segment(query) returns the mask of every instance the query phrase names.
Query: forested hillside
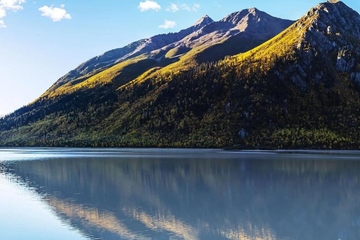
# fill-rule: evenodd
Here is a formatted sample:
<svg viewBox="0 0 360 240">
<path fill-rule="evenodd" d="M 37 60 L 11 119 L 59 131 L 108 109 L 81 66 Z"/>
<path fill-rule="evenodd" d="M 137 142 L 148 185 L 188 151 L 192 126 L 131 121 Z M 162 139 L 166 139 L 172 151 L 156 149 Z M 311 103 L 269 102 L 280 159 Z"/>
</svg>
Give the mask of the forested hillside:
<svg viewBox="0 0 360 240">
<path fill-rule="evenodd" d="M 318 5 L 284 31 L 257 47 L 246 52 L 229 56 L 217 61 L 197 61 L 198 57 L 208 49 L 203 46 L 193 48 L 178 58 L 162 64 L 154 60 L 138 57 L 128 62 L 120 63 L 90 76 L 86 75 L 76 80 L 72 80 L 46 93 L 34 102 L 20 109 L 0 120 L 0 146 L 44 146 L 175 147 L 222 147 L 235 146 L 243 148 L 291 148 L 358 149 L 360 144 L 360 133 L 359 128 L 360 118 L 360 15 L 341 2 L 335 3 L 326 2 Z"/>
</svg>

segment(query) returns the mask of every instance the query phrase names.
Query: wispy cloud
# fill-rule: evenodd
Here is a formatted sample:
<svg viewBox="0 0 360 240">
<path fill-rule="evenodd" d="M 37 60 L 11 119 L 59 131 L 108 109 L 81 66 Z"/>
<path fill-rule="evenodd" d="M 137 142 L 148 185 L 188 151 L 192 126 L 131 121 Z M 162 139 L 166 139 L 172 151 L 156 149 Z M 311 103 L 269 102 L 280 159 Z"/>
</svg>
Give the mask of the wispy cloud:
<svg viewBox="0 0 360 240">
<path fill-rule="evenodd" d="M 0 28 L 6 28 L 6 25 L 3 19 L 5 17 L 6 17 L 8 9 L 9 10 L 15 12 L 19 10 L 22 10 L 23 8 L 22 4 L 23 4 L 27 1 L 23 0 L 0 0 Z"/>
<path fill-rule="evenodd" d="M 176 12 L 182 10 L 184 10 L 190 12 L 197 12 L 201 7 L 201 5 L 197 3 L 195 3 L 191 5 L 183 3 L 177 3 L 179 4 L 171 3 L 171 4 L 167 9 L 166 7 L 166 11 L 172 12 Z"/>
<path fill-rule="evenodd" d="M 163 24 L 158 26 L 160 27 L 158 28 L 167 29 L 174 28 L 176 26 L 176 22 L 175 21 L 165 20 Z"/>
<path fill-rule="evenodd" d="M 196 3 L 194 5 L 193 3 L 192 9 L 195 13 L 196 12 L 201 8 L 201 5 Z"/>
<path fill-rule="evenodd" d="M 57 22 L 65 19 L 69 20 L 72 18 L 70 14 L 65 10 L 65 5 L 61 4 L 60 8 L 52 6 L 46 6 L 46 5 L 40 8 L 39 7 L 39 11 L 43 14 L 41 14 L 42 16 L 50 18 L 52 21 Z"/>
<path fill-rule="evenodd" d="M 179 11 L 180 9 L 177 4 L 171 3 L 171 4 L 166 10 L 166 11 L 175 12 Z"/>
<path fill-rule="evenodd" d="M 191 7 L 189 5 L 185 4 L 181 4 L 180 7 L 182 10 L 187 10 L 185 11 L 191 12 Z"/>
<path fill-rule="evenodd" d="M 145 0 L 145 2 L 140 2 L 138 7 L 142 13 L 143 12 L 150 10 L 158 11 L 161 10 L 161 6 L 156 2 L 151 0 Z"/>
</svg>

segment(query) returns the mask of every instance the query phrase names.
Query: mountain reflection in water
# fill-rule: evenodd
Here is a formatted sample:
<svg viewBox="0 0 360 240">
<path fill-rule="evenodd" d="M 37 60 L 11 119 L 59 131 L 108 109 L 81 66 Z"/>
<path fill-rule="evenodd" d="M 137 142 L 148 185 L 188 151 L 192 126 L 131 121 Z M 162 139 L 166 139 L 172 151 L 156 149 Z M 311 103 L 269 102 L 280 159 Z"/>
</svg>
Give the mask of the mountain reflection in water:
<svg viewBox="0 0 360 240">
<path fill-rule="evenodd" d="M 245 157 L 218 155 L 202 157 L 198 155 L 174 158 L 160 157 L 96 157 L 71 157 L 4 163 L 6 173 L 21 179 L 28 187 L 36 190 L 62 219 L 94 239 L 187 239 L 191 240 L 206 239 L 268 240 L 309 239 L 360 239 L 360 186 L 359 182 L 360 162 L 346 159 L 338 160 L 334 157 L 315 160 L 308 155 L 294 157 L 290 154 L 262 154 Z"/>
</svg>

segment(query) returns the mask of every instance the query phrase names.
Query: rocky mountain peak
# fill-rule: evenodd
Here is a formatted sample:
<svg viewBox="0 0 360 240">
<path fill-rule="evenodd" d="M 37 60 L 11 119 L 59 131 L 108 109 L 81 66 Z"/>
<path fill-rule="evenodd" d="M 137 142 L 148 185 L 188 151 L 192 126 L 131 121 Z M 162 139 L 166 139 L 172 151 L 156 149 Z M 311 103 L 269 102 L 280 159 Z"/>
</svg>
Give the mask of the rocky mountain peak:
<svg viewBox="0 0 360 240">
<path fill-rule="evenodd" d="M 194 25 L 196 27 L 202 27 L 211 23 L 215 21 L 212 19 L 207 15 L 206 15 L 204 16 L 197 21 Z"/>
<path fill-rule="evenodd" d="M 252 39 L 253 37 L 270 38 L 274 36 L 292 24 L 293 22 L 289 20 L 286 20 L 274 17 L 254 7 L 254 8 L 245 9 L 241 11 L 235 12 L 223 18 L 220 22 L 229 26 L 230 25 L 233 32 L 240 32 L 245 34 Z"/>
<path fill-rule="evenodd" d="M 247 9 L 244 10 L 232 13 L 227 16 L 221 20 L 221 22 L 232 23 L 234 25 L 238 24 L 241 20 L 242 20 L 249 14 L 249 10 Z"/>
<path fill-rule="evenodd" d="M 360 38 L 360 15 L 355 11 L 340 1 L 328 1 L 320 4 L 310 10 L 299 22 L 303 24 L 310 21 L 310 25 L 308 25 L 307 30 L 305 36 L 312 36 L 314 42 L 320 43 L 325 41 L 325 39 L 332 41 L 331 45 L 354 45 L 352 41 L 358 41 Z M 320 45 L 324 46 L 324 44 L 316 44 Z"/>
<path fill-rule="evenodd" d="M 304 18 L 312 18 L 313 27 L 318 28 L 319 31 L 324 31 L 324 26 L 321 24 L 326 24 L 331 27 L 337 29 L 337 31 L 342 31 L 353 32 L 354 29 L 358 35 L 357 29 L 358 31 L 360 27 L 358 24 L 360 21 L 360 17 L 358 13 L 340 1 L 333 0 L 333 1 L 324 2 L 311 9 Z"/>
<path fill-rule="evenodd" d="M 308 72 L 299 70 L 297 75 L 299 76 L 295 82 L 300 82 L 300 85 L 305 85 L 305 76 L 310 75 L 315 76 L 315 81 L 322 81 L 329 78 L 324 77 L 324 70 L 314 67 L 315 62 L 323 61 L 322 65 L 333 69 L 337 72 L 349 74 L 351 80 L 355 81 L 360 83 L 360 72 L 357 64 L 360 60 L 360 15 L 355 11 L 340 1 L 329 1 L 321 3 L 309 10 L 307 14 L 297 21 L 290 30 L 293 37 L 297 34 L 297 48 L 301 61 L 295 66 L 299 69 L 308 69 Z"/>
<path fill-rule="evenodd" d="M 248 11 L 249 13 L 255 15 L 259 13 L 260 12 L 262 12 L 257 9 L 258 8 L 252 7 L 254 8 L 249 8 Z"/>
<path fill-rule="evenodd" d="M 282 19 L 280 19 L 272 16 L 262 11 L 261 11 L 254 7 L 254 8 L 245 9 L 241 11 L 232 13 L 221 20 L 221 22 L 225 22 L 230 23 L 234 25 L 240 25 L 256 23 L 260 22 L 275 21 L 285 21 Z M 284 20 L 288 22 L 290 21 L 286 20 Z"/>
</svg>

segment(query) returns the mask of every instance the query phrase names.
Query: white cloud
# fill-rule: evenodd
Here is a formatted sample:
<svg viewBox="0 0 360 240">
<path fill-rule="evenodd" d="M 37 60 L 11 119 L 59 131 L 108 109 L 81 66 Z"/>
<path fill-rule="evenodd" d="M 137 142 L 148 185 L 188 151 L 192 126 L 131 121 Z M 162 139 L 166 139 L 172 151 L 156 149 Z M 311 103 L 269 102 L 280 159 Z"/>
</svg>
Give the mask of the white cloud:
<svg viewBox="0 0 360 240">
<path fill-rule="evenodd" d="M 5 17 L 6 17 L 8 9 L 9 10 L 15 12 L 23 9 L 22 4 L 26 3 L 26 1 L 24 0 L 0 0 L 0 28 L 6 28 L 6 25 L 3 19 Z"/>
<path fill-rule="evenodd" d="M 143 12 L 150 10 L 158 11 L 162 8 L 161 7 L 157 2 L 150 0 L 145 0 L 145 2 L 140 2 L 138 7 L 142 13 Z"/>
<path fill-rule="evenodd" d="M 180 9 L 176 4 L 172 3 L 171 4 L 166 10 L 166 11 L 175 12 L 179 11 Z"/>
<path fill-rule="evenodd" d="M 176 22 L 174 21 L 165 20 L 165 21 L 161 26 L 160 24 L 159 28 L 167 29 L 174 28 L 176 26 Z"/>
<path fill-rule="evenodd" d="M 24 8 L 20 5 L 26 2 L 25 0 L 0 0 L 0 8 L 16 11 L 18 10 L 22 10 Z"/>
<path fill-rule="evenodd" d="M 46 6 L 46 5 L 40 8 L 39 7 L 39 11 L 43 14 L 41 14 L 42 16 L 50 18 L 52 21 L 57 22 L 65 19 L 69 20 L 72 18 L 70 14 L 65 10 L 65 5 L 62 4 L 59 8 L 51 6 Z"/>
</svg>

